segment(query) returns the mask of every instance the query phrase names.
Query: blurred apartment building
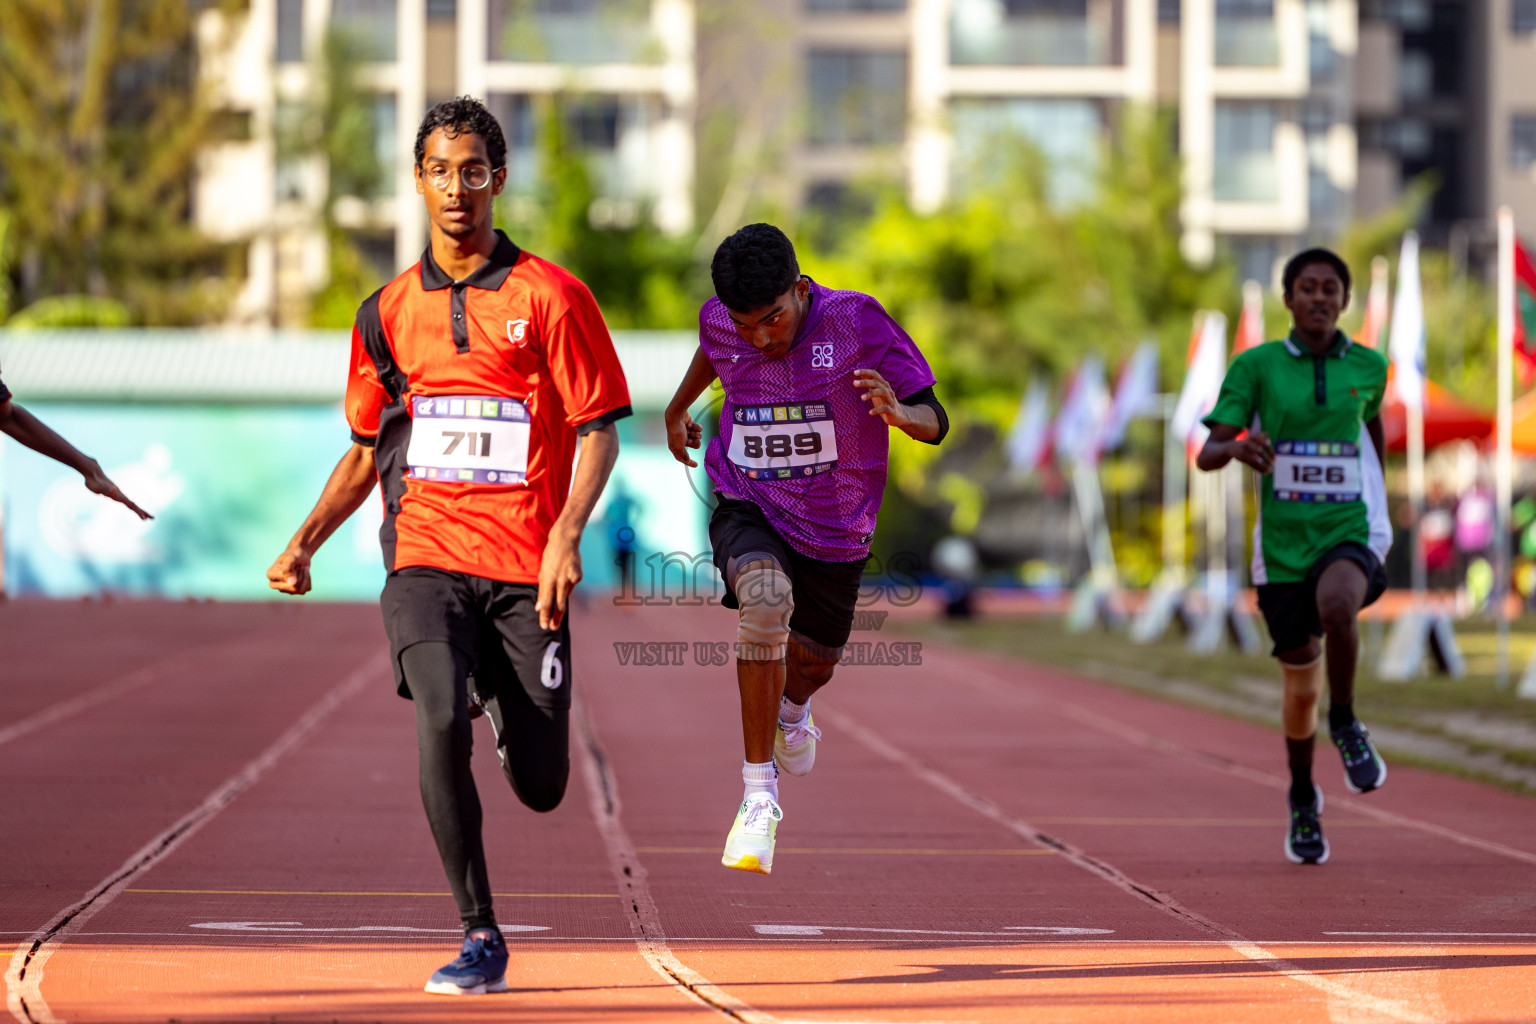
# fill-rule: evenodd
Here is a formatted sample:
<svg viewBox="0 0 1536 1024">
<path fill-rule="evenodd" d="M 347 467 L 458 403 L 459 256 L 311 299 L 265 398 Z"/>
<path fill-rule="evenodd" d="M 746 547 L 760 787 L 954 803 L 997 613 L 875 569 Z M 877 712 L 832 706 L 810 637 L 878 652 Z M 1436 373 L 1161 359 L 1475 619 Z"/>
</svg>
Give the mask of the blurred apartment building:
<svg viewBox="0 0 1536 1024">
<path fill-rule="evenodd" d="M 1328 239 L 1350 220 L 1389 206 L 1414 177 L 1431 170 L 1441 183 L 1426 226 L 1431 240 L 1480 245 L 1499 203 L 1514 205 L 1519 223 L 1536 226 L 1536 0 L 1194 0 L 253 0 L 220 76 L 227 105 L 250 112 L 251 138 L 209 152 L 200 181 L 197 216 L 208 231 L 253 237 L 250 277 L 238 316 L 253 321 L 287 320 L 326 271 L 325 241 L 313 222 L 326 171 L 314 161 L 279 160 L 274 137 L 285 111 L 310 94 L 316 54 L 333 26 L 368 42 L 363 78 L 375 92 L 375 139 L 392 185 L 380 199 L 339 204 L 336 216 L 384 271 L 416 260 L 427 238 L 408 153 L 418 115 L 439 99 L 465 92 L 486 98 L 508 133 L 512 190 L 526 189 L 536 171 L 539 97 L 564 94 L 567 128 L 589 154 L 598 189 L 593 219 L 622 222 L 645 209 L 666 230 L 730 231 L 755 197 L 783 209 L 845 206 L 867 181 L 899 182 L 918 208 L 933 208 L 987 175 L 1008 133 L 1025 137 L 1051 160 L 1050 192 L 1063 203 L 1088 193 L 1100 142 L 1113 134 L 1126 104 L 1155 103 L 1173 111 L 1177 144 L 1184 161 L 1183 246 L 1197 260 L 1228 248 L 1248 275 L 1267 279 L 1279 257 L 1302 241 Z"/>
</svg>

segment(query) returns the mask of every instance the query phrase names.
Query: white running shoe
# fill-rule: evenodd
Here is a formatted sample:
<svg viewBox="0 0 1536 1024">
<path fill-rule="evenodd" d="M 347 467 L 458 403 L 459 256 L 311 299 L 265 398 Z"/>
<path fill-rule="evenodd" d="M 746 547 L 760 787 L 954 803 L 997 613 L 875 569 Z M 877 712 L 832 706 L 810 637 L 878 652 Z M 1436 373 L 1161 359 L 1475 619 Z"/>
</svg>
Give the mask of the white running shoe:
<svg viewBox="0 0 1536 1024">
<path fill-rule="evenodd" d="M 778 722 L 774 745 L 774 757 L 780 768 L 791 775 L 802 776 L 808 774 L 813 768 L 816 752 L 817 741 L 823 733 L 814 725 L 812 714 L 808 711 L 799 723 L 786 724 L 781 718 Z"/>
<path fill-rule="evenodd" d="M 782 818 L 782 810 L 769 793 L 755 793 L 742 801 L 734 823 L 728 835 L 721 863 L 728 868 L 766 874 L 771 873 L 777 824 Z"/>
</svg>

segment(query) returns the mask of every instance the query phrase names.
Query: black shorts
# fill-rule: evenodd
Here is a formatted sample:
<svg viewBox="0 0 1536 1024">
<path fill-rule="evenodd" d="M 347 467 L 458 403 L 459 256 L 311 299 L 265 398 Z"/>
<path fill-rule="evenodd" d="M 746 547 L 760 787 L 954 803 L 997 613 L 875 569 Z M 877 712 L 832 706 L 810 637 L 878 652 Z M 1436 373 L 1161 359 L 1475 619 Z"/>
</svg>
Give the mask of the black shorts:
<svg viewBox="0 0 1536 1024">
<path fill-rule="evenodd" d="M 381 608 L 390 645 L 398 692 L 403 697 L 411 697 L 400 665 L 401 653 L 416 642 L 447 642 L 470 657 L 475 687 L 489 698 L 507 686 L 520 685 L 534 704 L 542 708 L 570 708 L 572 684 L 568 616 L 557 630 L 542 630 L 536 608 L 537 585 L 492 580 L 468 574 L 425 567 L 408 567 L 389 574 L 381 595 Z"/>
<path fill-rule="evenodd" d="M 1382 561 L 1365 545 L 1357 542 L 1345 542 L 1328 550 L 1313 563 L 1303 581 L 1262 584 L 1257 587 L 1258 603 L 1274 643 L 1272 655 L 1306 646 L 1311 639 L 1323 635 L 1316 600 L 1316 584 L 1323 571 L 1335 561 L 1348 560 L 1358 564 L 1366 575 L 1368 585 L 1362 608 L 1374 603 L 1386 589 L 1387 581 Z"/>
<path fill-rule="evenodd" d="M 848 642 L 867 558 L 844 562 L 818 560 L 799 553 L 782 538 L 755 503 L 716 495 L 718 502 L 710 519 L 709 532 L 715 565 L 727 587 L 722 604 L 730 609 L 740 607 L 730 583 L 739 565 L 764 558 L 776 562 L 791 580 L 794 606 L 789 625 L 791 632 L 826 649 L 826 656 L 833 657 Z"/>
</svg>

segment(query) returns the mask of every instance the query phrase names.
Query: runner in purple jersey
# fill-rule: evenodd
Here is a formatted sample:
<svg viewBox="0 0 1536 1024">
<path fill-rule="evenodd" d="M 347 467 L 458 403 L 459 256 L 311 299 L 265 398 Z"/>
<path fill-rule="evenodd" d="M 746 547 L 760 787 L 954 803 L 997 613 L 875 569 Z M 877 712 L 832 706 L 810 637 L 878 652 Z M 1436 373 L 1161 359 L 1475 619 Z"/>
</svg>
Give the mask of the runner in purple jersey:
<svg viewBox="0 0 1536 1024">
<path fill-rule="evenodd" d="M 801 776 L 811 770 L 820 733 L 808 712 L 810 697 L 830 679 L 848 638 L 887 474 L 889 426 L 896 426 L 916 440 L 937 444 L 948 430 L 947 416 L 933 393 L 934 377 L 914 342 L 874 299 L 861 293 L 828 289 L 800 274 L 792 245 L 777 227 L 754 223 L 722 242 L 710 266 L 717 295 L 700 310 L 700 348 L 666 412 L 669 446 L 677 460 L 696 467 L 685 449 L 701 446 L 702 430 L 687 410 L 717 376 L 726 392 L 718 434 L 710 443 L 705 462 L 718 501 L 709 525 L 715 563 L 726 583 L 725 606 L 739 609 L 737 663 L 745 750 L 744 795 L 722 857 L 725 867 L 770 873 L 779 808 L 778 769 Z"/>
</svg>

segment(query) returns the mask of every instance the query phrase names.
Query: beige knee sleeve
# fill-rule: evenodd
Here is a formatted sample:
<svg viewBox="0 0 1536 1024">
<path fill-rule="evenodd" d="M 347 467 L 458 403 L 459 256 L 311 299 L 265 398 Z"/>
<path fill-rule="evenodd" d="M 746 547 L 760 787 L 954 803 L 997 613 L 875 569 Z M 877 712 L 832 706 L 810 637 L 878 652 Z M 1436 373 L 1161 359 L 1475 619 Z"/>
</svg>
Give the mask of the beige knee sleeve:
<svg viewBox="0 0 1536 1024">
<path fill-rule="evenodd" d="M 738 575 L 734 588 L 739 604 L 737 658 L 746 661 L 782 661 L 785 657 L 793 605 L 791 580 L 777 566 L 749 570 Z"/>
<path fill-rule="evenodd" d="M 1324 683 L 1323 659 L 1322 654 L 1304 665 L 1293 665 L 1281 662 L 1283 681 L 1283 704 L 1282 715 L 1284 731 L 1288 738 L 1299 740 L 1315 735 L 1318 723 L 1318 707 Z"/>
</svg>

